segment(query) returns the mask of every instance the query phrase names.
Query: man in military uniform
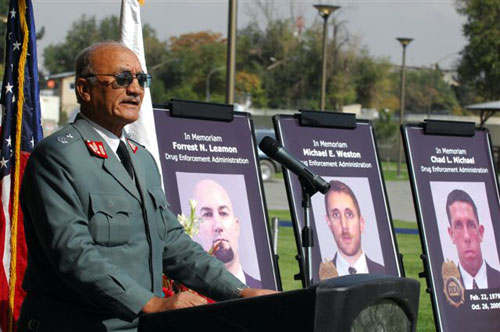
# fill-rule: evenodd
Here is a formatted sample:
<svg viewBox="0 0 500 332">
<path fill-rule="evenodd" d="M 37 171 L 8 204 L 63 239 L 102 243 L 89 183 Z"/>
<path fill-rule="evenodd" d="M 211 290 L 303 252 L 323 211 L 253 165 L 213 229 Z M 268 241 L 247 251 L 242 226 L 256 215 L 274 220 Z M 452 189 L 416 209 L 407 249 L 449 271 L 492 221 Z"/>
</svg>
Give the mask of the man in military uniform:
<svg viewBox="0 0 500 332">
<path fill-rule="evenodd" d="M 132 51 L 116 42 L 95 44 L 82 51 L 76 61 L 75 91 L 82 111 L 75 121 L 38 144 L 31 156 L 25 171 L 22 187 L 22 206 L 24 214 L 26 238 L 29 250 L 28 265 L 23 285 L 27 292 L 19 322 L 19 331 L 135 331 L 139 314 L 155 312 L 204 304 L 203 299 L 189 292 L 180 293 L 168 298 L 162 298 L 162 272 L 213 299 L 220 300 L 266 294 L 272 291 L 248 288 L 224 268 L 222 263 L 209 255 L 186 235 L 174 216 L 169 210 L 160 182 L 159 172 L 152 156 L 142 147 L 126 137 L 124 126 L 137 120 L 145 87 L 149 86 L 151 79 L 142 69 L 138 59 Z"/>
</svg>

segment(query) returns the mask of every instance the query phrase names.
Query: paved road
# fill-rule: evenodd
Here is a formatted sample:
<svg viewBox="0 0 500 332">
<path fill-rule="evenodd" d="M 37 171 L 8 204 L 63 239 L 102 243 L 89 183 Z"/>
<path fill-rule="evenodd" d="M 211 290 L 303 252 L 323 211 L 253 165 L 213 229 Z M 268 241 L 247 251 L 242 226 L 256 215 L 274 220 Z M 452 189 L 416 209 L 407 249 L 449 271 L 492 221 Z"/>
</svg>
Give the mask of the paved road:
<svg viewBox="0 0 500 332">
<path fill-rule="evenodd" d="M 386 187 L 389 199 L 389 205 L 391 210 L 392 218 L 405 221 L 411 221 L 416 222 L 416 218 L 413 203 L 410 185 L 408 181 L 391 181 L 386 183 Z M 264 183 L 264 187 L 268 209 L 287 210 L 289 209 L 284 182 L 281 180 L 272 180 L 274 181 Z"/>
</svg>

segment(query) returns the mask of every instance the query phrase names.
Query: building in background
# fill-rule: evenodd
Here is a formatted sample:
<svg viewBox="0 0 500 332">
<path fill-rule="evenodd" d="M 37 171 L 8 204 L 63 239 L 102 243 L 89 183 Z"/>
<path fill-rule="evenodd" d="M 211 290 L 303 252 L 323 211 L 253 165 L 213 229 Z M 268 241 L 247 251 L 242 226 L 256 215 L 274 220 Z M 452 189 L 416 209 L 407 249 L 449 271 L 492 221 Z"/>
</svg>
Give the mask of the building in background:
<svg viewBox="0 0 500 332">
<path fill-rule="evenodd" d="M 40 102 L 42 121 L 42 127 L 44 136 L 48 136 L 54 132 L 59 128 L 60 112 L 60 97 L 56 96 L 44 95 L 41 94 L 40 98 Z"/>
<path fill-rule="evenodd" d="M 60 127 L 65 124 L 72 113 L 74 113 L 75 109 L 80 109 L 76 99 L 74 88 L 75 76 L 74 72 L 66 72 L 48 76 L 47 86 L 47 90 L 44 90 L 44 95 L 48 95 L 57 96 L 60 98 L 60 113 L 58 123 Z"/>
</svg>

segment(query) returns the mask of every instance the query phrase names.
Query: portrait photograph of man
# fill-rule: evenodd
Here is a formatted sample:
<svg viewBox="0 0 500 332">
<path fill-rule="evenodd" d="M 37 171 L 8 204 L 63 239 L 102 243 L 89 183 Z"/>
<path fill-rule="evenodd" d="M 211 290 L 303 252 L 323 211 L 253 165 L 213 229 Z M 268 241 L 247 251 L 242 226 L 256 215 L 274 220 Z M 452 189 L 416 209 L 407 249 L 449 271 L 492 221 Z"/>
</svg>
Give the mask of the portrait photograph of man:
<svg viewBox="0 0 500 332">
<path fill-rule="evenodd" d="M 235 276 L 250 287 L 262 287 L 256 252 L 254 238 L 243 175 L 230 175 L 189 173 L 177 172 L 182 211 L 184 215 L 189 215 L 189 200 L 193 200 L 196 205 L 196 216 L 199 222 L 199 229 L 193 239 L 201 245 L 205 251 L 210 252 L 218 259 L 223 262 L 227 269 Z"/>
<path fill-rule="evenodd" d="M 498 252 L 491 222 L 490 211 L 486 194 L 484 183 L 460 182 L 431 182 L 431 189 L 436 210 L 436 214 L 439 225 L 440 235 L 444 259 L 453 261 L 458 268 L 463 286 L 466 290 L 500 288 L 500 278 Z"/>
<path fill-rule="evenodd" d="M 374 209 L 367 178 L 329 178 L 330 188 L 328 192 L 313 201 L 313 205 L 315 221 L 322 261 L 319 268 L 320 279 L 351 274 L 366 273 L 384 274 L 385 270 Z"/>
</svg>

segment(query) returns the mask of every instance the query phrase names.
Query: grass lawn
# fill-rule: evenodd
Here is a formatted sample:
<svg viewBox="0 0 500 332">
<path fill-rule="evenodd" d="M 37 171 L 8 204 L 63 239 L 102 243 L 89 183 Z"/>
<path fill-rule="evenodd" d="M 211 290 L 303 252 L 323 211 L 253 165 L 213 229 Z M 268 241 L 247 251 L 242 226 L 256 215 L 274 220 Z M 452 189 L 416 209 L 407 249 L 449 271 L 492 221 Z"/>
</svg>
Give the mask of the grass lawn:
<svg viewBox="0 0 500 332">
<path fill-rule="evenodd" d="M 384 180 L 387 181 L 408 181 L 408 172 L 407 167 L 405 162 L 401 163 L 400 167 L 401 173 L 399 177 L 397 175 L 397 162 L 382 162 L 382 169 L 384 176 Z"/>
<path fill-rule="evenodd" d="M 419 314 L 417 327 L 417 331 L 435 331 L 434 319 L 431 306 L 429 294 L 425 292 L 426 287 L 425 280 L 418 278 L 418 273 L 423 271 L 423 265 L 420 257 L 421 253 L 421 247 L 418 235 L 404 234 L 396 234 L 399 250 L 403 255 L 403 259 L 406 277 L 416 279 L 421 283 L 420 293 Z M 299 272 L 298 264 L 295 258 L 297 251 L 295 240 L 292 227 L 280 227 L 279 232 L 278 250 L 280 271 L 283 288 L 285 290 L 292 290 L 302 288 L 301 282 L 293 280 L 293 276 Z M 274 210 L 270 210 L 269 213 L 270 218 L 277 217 L 281 220 L 292 220 L 288 211 Z M 395 221 L 394 226 L 398 228 L 417 228 L 416 223 L 400 221 Z"/>
</svg>

